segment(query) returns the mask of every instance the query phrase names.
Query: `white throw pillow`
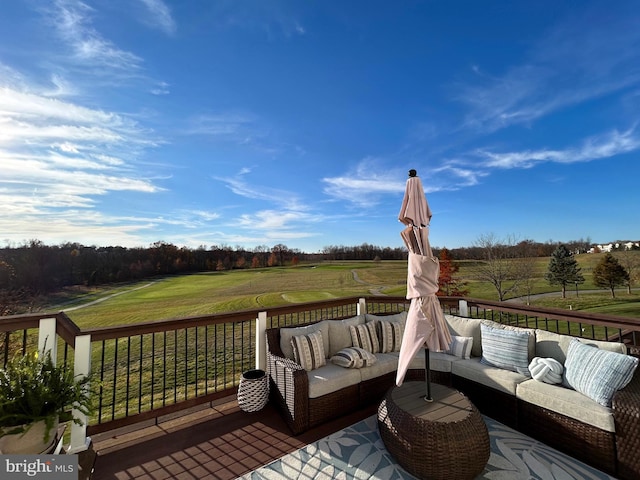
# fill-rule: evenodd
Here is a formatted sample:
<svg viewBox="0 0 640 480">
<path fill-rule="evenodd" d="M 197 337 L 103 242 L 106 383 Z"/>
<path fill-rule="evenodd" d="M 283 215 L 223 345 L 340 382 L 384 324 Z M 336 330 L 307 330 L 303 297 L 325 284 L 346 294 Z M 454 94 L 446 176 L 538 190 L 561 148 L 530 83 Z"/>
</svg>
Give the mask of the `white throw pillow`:
<svg viewBox="0 0 640 480">
<path fill-rule="evenodd" d="M 446 353 L 464 359 L 469 359 L 471 355 L 471 352 L 473 344 L 473 337 L 456 336 L 452 336 L 452 341 Z"/>
<path fill-rule="evenodd" d="M 553 358 L 548 358 L 534 357 L 529 365 L 529 370 L 533 378 L 538 381 L 550 384 L 558 384 L 562 383 L 564 367 L 561 363 Z"/>
</svg>

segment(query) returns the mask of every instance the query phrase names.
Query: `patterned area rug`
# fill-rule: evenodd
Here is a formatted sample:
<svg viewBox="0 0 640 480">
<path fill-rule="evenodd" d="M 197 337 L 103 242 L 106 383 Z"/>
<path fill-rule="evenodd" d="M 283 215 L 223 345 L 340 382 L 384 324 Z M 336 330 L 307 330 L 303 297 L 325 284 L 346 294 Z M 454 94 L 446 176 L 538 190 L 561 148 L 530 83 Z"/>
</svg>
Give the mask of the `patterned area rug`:
<svg viewBox="0 0 640 480">
<path fill-rule="evenodd" d="M 387 451 L 378 433 L 377 419 L 375 415 L 283 457 L 242 477 L 246 480 L 269 479 L 287 480 L 294 479 L 378 479 L 382 480 L 401 479 L 416 479 L 398 465 Z M 476 479 L 499 480 L 537 479 L 544 480 L 590 480 L 615 479 L 489 418 L 483 417 L 489 429 L 491 448 L 490 459 L 483 473 Z"/>
</svg>

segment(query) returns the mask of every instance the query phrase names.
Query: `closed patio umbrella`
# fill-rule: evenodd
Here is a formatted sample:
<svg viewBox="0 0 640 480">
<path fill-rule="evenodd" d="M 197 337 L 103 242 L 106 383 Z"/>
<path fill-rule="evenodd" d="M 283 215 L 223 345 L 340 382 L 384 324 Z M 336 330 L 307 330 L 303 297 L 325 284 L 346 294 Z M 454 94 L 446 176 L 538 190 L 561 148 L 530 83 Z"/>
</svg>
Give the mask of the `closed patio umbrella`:
<svg viewBox="0 0 640 480">
<path fill-rule="evenodd" d="M 425 347 L 425 374 L 427 390 L 426 400 L 431 400 L 430 387 L 429 350 L 442 351 L 447 350 L 451 342 L 451 337 L 437 296 L 439 272 L 439 259 L 433 256 L 429 241 L 429 225 L 432 215 L 425 196 L 421 181 L 413 168 L 409 173 L 399 219 L 407 227 L 400 233 L 409 251 L 406 298 L 411 300 L 401 346 L 396 381 L 397 386 L 402 384 L 410 362 L 421 348 Z"/>
</svg>

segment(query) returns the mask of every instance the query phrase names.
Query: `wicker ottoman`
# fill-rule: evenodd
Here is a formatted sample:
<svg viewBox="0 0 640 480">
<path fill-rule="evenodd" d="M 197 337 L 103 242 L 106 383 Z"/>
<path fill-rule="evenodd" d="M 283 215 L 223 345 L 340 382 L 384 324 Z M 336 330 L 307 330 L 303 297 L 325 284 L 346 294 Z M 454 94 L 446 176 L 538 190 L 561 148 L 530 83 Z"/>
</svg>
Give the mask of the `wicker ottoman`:
<svg viewBox="0 0 640 480">
<path fill-rule="evenodd" d="M 421 479 L 472 479 L 482 473 L 490 455 L 490 447 L 488 431 L 483 419 L 476 407 L 461 393 L 443 385 L 433 384 L 431 390 L 433 402 L 424 402 L 425 390 L 425 382 L 405 382 L 402 386 L 390 388 L 378 409 L 378 424 L 381 437 L 388 451 L 406 471 Z"/>
</svg>

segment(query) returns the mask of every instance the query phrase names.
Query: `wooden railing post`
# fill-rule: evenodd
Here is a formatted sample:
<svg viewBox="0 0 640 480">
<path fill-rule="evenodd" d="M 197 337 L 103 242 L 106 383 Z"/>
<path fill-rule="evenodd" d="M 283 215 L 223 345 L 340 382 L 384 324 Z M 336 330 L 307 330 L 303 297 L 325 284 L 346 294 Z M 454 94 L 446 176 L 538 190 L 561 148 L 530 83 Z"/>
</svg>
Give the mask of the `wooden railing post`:
<svg viewBox="0 0 640 480">
<path fill-rule="evenodd" d="M 83 377 L 88 375 L 91 371 L 91 335 L 83 335 L 75 337 L 74 374 L 77 377 Z M 83 414 L 76 409 L 73 409 L 72 415 L 81 421 L 83 425 L 78 425 L 74 422 L 71 423 L 71 432 L 70 443 L 68 453 L 75 453 L 87 450 L 90 444 L 90 438 L 86 435 L 88 419 L 87 416 Z M 89 388 L 88 384 L 85 388 Z"/>
<path fill-rule="evenodd" d="M 265 335 L 267 323 L 267 311 L 260 311 L 256 320 L 256 369 L 266 370 L 266 337 Z"/>
<path fill-rule="evenodd" d="M 51 357 L 55 365 L 57 358 L 57 348 L 56 325 L 56 318 L 42 318 L 39 322 L 38 354 L 45 354 L 47 350 L 51 353 Z"/>
<path fill-rule="evenodd" d="M 363 315 L 367 313 L 367 309 L 366 300 L 365 298 L 359 298 L 357 306 L 357 315 Z"/>
<path fill-rule="evenodd" d="M 464 317 L 468 317 L 469 313 L 468 304 L 466 300 L 459 300 L 459 312 L 460 316 Z"/>
</svg>

